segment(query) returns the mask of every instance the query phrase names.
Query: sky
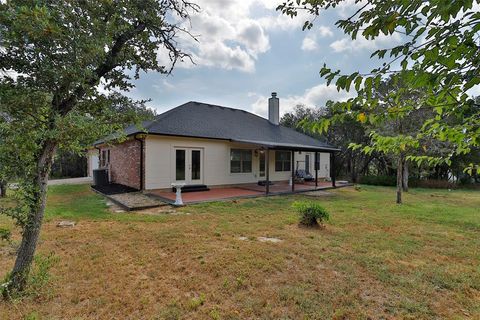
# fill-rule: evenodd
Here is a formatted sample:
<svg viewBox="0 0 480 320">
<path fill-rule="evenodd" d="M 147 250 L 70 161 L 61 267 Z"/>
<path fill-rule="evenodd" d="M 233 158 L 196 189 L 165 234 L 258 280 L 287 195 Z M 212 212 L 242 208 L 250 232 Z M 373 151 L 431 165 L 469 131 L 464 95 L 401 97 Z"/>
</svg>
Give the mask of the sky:
<svg viewBox="0 0 480 320">
<path fill-rule="evenodd" d="M 314 27 L 310 30 L 302 31 L 303 22 L 311 17 L 302 12 L 293 19 L 274 10 L 283 0 L 196 0 L 200 7 L 200 11 L 192 15 L 189 27 L 192 34 L 196 35 L 198 42 L 184 35 L 179 44 L 184 51 L 191 53 L 195 64 L 186 61 L 176 65 L 171 75 L 168 76 L 152 72 L 142 75 L 129 95 L 136 99 L 151 99 L 148 105 L 160 113 L 189 101 L 197 101 L 241 109 L 265 116 L 267 112 L 268 100 L 272 92 L 277 92 L 280 99 L 280 110 L 281 114 L 291 111 L 296 104 L 304 104 L 311 107 L 323 107 L 327 100 L 344 100 L 351 96 L 351 92 L 337 92 L 335 86 L 328 86 L 318 73 L 325 62 L 331 69 L 340 69 L 346 73 L 371 70 L 378 62 L 370 59 L 371 54 L 375 49 L 391 47 L 402 40 L 398 34 L 370 41 L 360 38 L 353 41 L 335 27 L 335 21 L 347 17 L 356 10 L 354 0 L 348 0 L 335 9 L 322 12 L 314 21 Z M 163 53 L 159 52 L 160 61 L 169 62 Z"/>
</svg>

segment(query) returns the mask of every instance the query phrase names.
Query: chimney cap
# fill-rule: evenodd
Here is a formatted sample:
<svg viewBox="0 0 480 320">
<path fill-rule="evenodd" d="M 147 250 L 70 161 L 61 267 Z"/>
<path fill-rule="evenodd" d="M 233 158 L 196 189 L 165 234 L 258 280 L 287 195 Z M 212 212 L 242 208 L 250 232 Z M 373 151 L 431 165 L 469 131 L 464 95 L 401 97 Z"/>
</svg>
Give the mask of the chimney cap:
<svg viewBox="0 0 480 320">
<path fill-rule="evenodd" d="M 277 95 L 277 93 L 275 92 L 273 92 L 271 93 L 272 97 L 276 97 Z"/>
</svg>

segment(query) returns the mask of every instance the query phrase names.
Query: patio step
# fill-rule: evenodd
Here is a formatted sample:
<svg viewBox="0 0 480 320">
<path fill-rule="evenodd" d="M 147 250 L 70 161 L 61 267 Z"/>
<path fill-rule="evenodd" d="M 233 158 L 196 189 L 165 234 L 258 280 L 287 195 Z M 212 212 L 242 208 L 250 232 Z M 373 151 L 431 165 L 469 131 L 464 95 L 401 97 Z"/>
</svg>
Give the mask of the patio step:
<svg viewBox="0 0 480 320">
<path fill-rule="evenodd" d="M 182 193 L 189 192 L 194 192 L 207 191 L 211 190 L 205 185 L 201 184 L 195 184 L 193 185 L 187 185 L 181 188 L 182 192 Z M 172 187 L 172 191 L 175 192 L 176 192 L 176 188 L 174 187 Z"/>
</svg>

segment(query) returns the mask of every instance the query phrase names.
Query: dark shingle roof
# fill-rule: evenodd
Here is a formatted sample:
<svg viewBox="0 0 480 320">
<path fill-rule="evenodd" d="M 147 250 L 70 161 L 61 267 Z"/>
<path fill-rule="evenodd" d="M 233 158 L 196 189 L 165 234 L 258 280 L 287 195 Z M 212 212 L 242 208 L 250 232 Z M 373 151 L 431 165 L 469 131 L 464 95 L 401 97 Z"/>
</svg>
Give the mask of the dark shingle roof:
<svg viewBox="0 0 480 320">
<path fill-rule="evenodd" d="M 125 130 L 126 136 L 145 132 L 149 134 L 195 137 L 228 140 L 239 142 L 257 144 L 270 147 L 324 150 L 326 151 L 337 150 L 335 147 L 286 127 L 272 124 L 268 120 L 243 110 L 196 102 L 188 102 L 159 115 L 152 121 L 148 121 L 143 124 L 144 130 L 139 129 L 138 126 L 132 125 Z"/>
</svg>

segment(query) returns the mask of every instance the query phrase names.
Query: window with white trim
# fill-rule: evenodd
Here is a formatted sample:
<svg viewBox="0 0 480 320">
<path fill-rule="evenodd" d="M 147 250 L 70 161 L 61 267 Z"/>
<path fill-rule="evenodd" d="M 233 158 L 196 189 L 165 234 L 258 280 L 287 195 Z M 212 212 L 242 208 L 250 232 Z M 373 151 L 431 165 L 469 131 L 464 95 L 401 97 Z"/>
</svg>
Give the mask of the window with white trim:
<svg viewBox="0 0 480 320">
<path fill-rule="evenodd" d="M 289 151 L 275 151 L 275 171 L 277 172 L 281 172 L 290 171 L 291 169 L 291 152 Z"/>
<path fill-rule="evenodd" d="M 248 149 L 231 149 L 230 162 L 230 173 L 252 173 L 252 150 Z"/>
</svg>

